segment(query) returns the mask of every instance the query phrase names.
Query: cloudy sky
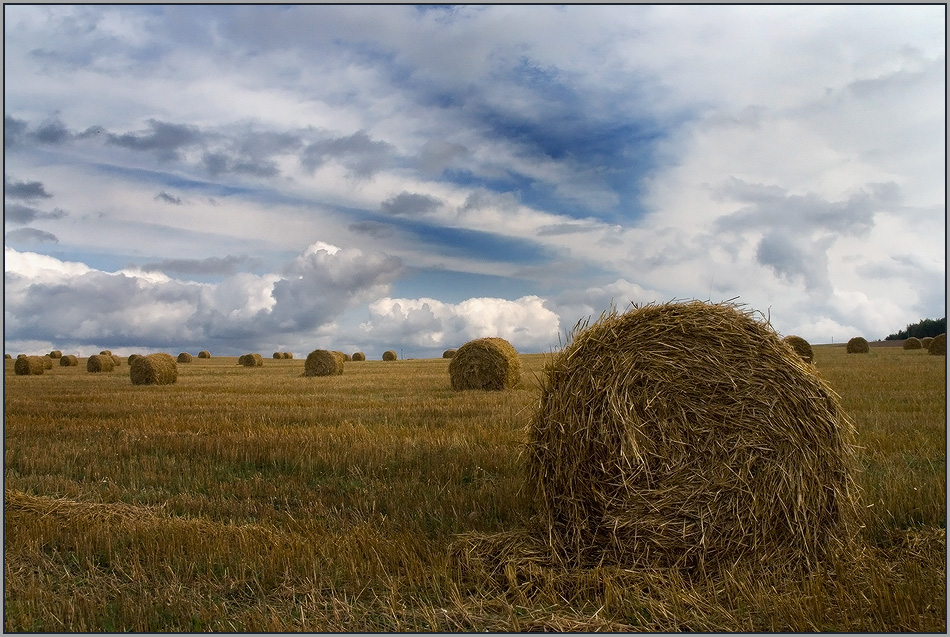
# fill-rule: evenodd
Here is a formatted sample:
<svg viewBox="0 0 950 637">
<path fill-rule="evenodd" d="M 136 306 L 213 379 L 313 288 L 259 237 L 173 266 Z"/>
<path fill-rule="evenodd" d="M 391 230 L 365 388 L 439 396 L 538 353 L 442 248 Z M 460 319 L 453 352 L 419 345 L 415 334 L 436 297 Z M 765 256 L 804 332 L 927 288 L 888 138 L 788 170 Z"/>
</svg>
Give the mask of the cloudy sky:
<svg viewBox="0 0 950 637">
<path fill-rule="evenodd" d="M 377 358 L 388 348 L 408 357 L 434 356 L 482 335 L 506 337 L 520 352 L 549 352 L 578 321 L 614 306 L 693 299 L 738 302 L 769 316 L 774 329 L 819 343 L 881 338 L 921 319 L 946 316 L 946 9 L 935 6 L 345 6 L 4 6 L 4 352 L 75 353 L 209 350 L 215 355 L 335 349 Z"/>
</svg>

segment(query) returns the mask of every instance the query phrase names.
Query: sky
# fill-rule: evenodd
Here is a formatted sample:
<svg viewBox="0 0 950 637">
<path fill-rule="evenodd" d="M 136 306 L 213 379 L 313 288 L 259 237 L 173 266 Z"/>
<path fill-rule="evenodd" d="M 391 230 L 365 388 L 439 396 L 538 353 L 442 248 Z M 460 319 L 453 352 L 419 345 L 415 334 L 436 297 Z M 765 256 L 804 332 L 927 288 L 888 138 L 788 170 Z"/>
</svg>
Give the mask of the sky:
<svg viewBox="0 0 950 637">
<path fill-rule="evenodd" d="M 523 353 L 555 351 L 579 321 L 613 308 L 688 300 L 737 303 L 769 321 L 780 336 L 795 334 L 814 344 L 880 339 L 922 319 L 946 317 L 946 7 L 942 5 L 424 5 L 143 5 L 4 5 L 4 352 L 11 353 L 185 352 L 227 355 L 332 349 L 376 359 L 391 348 L 402 358 L 436 357 L 477 337 L 503 337 Z"/>
</svg>

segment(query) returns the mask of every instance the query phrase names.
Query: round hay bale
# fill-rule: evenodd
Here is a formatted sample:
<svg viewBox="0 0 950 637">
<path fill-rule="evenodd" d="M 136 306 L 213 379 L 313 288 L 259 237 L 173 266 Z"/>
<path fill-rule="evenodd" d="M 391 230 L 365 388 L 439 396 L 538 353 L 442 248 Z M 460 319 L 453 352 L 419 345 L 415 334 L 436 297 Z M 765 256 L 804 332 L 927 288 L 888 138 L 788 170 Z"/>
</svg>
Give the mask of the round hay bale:
<svg viewBox="0 0 950 637">
<path fill-rule="evenodd" d="M 382 360 L 387 361 L 393 361 L 397 360 L 397 353 L 393 350 L 386 350 L 382 355 Z"/>
<path fill-rule="evenodd" d="M 602 563 L 643 566 L 680 567 L 689 572 L 703 572 L 744 559 L 768 567 L 810 566 L 824 556 L 846 548 L 853 536 L 856 491 L 850 474 L 854 465 L 853 424 L 841 410 L 835 393 L 769 326 L 733 305 L 696 302 L 640 306 L 624 314 L 605 313 L 593 325 L 578 326 L 571 341 L 544 369 L 540 403 L 528 426 L 526 489 L 536 508 L 539 532 L 560 562 L 578 567 Z"/>
<path fill-rule="evenodd" d="M 27 357 L 27 355 L 22 353 L 17 355 L 17 358 L 23 358 Z"/>
<path fill-rule="evenodd" d="M 345 363 L 347 361 L 352 361 L 352 357 L 350 354 L 346 354 L 344 353 L 343 355 Z"/>
<path fill-rule="evenodd" d="M 102 350 L 100 353 L 100 355 L 104 355 L 111 356 L 112 354 L 111 350 Z"/>
<path fill-rule="evenodd" d="M 922 349 L 922 345 L 921 340 L 915 337 L 908 337 L 904 342 L 902 346 L 904 350 L 918 350 Z"/>
<path fill-rule="evenodd" d="M 87 360 L 87 371 L 92 373 L 109 372 L 113 371 L 115 367 L 115 362 L 111 355 L 100 354 L 91 356 Z"/>
<path fill-rule="evenodd" d="M 923 338 L 919 340 L 921 340 L 921 345 L 922 349 L 928 349 L 929 351 L 929 347 L 932 341 L 933 341 L 933 337 L 928 336 Z"/>
<path fill-rule="evenodd" d="M 177 358 L 177 363 L 189 363 L 193 362 L 193 357 L 190 353 L 186 352 L 181 352 Z"/>
<path fill-rule="evenodd" d="M 352 360 L 355 361 L 365 361 L 366 359 L 365 354 L 362 352 L 355 352 L 352 356 Z"/>
<path fill-rule="evenodd" d="M 283 353 L 279 352 L 274 352 L 272 357 L 275 359 L 282 359 L 284 358 Z"/>
<path fill-rule="evenodd" d="M 933 338 L 928 348 L 928 353 L 931 355 L 946 355 L 946 334 L 944 333 Z"/>
<path fill-rule="evenodd" d="M 257 353 L 250 353 L 239 356 L 238 363 L 246 367 L 263 367 L 263 359 L 261 355 Z"/>
<path fill-rule="evenodd" d="M 854 337 L 848 341 L 846 348 L 847 353 L 869 353 L 869 345 L 866 339 L 862 337 Z"/>
<path fill-rule="evenodd" d="M 782 341 L 791 346 L 796 353 L 801 357 L 804 362 L 809 363 L 813 362 L 813 352 L 812 348 L 805 338 L 794 335 L 788 335 Z"/>
<path fill-rule="evenodd" d="M 442 357 L 442 358 L 447 359 L 452 359 L 457 352 L 457 350 L 455 349 L 448 349 L 443 352 Z"/>
<path fill-rule="evenodd" d="M 338 356 L 336 352 L 319 349 L 311 352 L 307 357 L 305 363 L 304 376 L 322 376 L 341 375 L 343 372 L 343 361 L 342 356 Z"/>
<path fill-rule="evenodd" d="M 114 354 L 110 356 L 114 360 L 115 367 L 117 367 L 121 366 L 122 362 L 122 358 L 119 356 Z"/>
<path fill-rule="evenodd" d="M 58 359 L 62 357 L 62 352 L 59 350 L 53 350 L 49 353 L 49 357 L 53 359 Z"/>
<path fill-rule="evenodd" d="M 290 352 L 284 352 L 283 354 L 283 358 L 288 359 L 293 359 L 293 354 Z"/>
<path fill-rule="evenodd" d="M 7 359 L 11 359 L 11 361 L 13 357 L 9 353 L 5 353 L 4 356 L 5 360 Z"/>
<path fill-rule="evenodd" d="M 509 342 L 501 338 L 491 337 L 472 340 L 460 347 L 450 361 L 449 372 L 452 389 L 457 390 L 477 389 L 482 390 L 503 390 L 516 386 L 521 380 L 521 366 L 517 351 Z"/>
<path fill-rule="evenodd" d="M 198 353 L 198 358 L 211 358 L 211 356 L 210 352 L 206 350 L 203 350 Z"/>
<path fill-rule="evenodd" d="M 177 383 L 177 362 L 169 353 L 152 353 L 144 356 L 140 356 L 130 363 L 130 378 L 133 385 L 165 385 Z"/>
<path fill-rule="evenodd" d="M 52 369 L 53 365 L 53 360 L 49 355 L 45 355 L 40 357 L 44 365 L 44 369 Z"/>
<path fill-rule="evenodd" d="M 142 357 L 142 355 L 137 353 L 132 353 L 127 359 L 127 363 L 130 367 L 134 361 L 135 360 Z"/>
<path fill-rule="evenodd" d="M 46 367 L 42 356 L 23 356 L 17 358 L 14 363 L 14 369 L 15 375 L 42 375 Z"/>
<path fill-rule="evenodd" d="M 64 367 L 68 367 L 73 366 L 78 367 L 78 358 L 74 355 L 65 355 L 59 359 L 60 366 Z"/>
</svg>

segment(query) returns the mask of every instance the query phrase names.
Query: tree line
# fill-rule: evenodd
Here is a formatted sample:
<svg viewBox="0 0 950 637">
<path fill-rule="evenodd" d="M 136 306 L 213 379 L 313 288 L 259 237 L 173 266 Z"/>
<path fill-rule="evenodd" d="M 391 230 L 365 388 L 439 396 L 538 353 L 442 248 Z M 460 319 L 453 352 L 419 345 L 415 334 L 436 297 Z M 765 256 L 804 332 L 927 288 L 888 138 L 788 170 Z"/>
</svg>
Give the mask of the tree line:
<svg viewBox="0 0 950 637">
<path fill-rule="evenodd" d="M 912 337 L 921 338 L 928 337 L 933 337 L 946 332 L 946 317 L 937 320 L 931 319 L 924 319 L 914 324 L 907 325 L 905 329 L 893 334 L 887 336 L 885 340 L 903 340 Z"/>
</svg>

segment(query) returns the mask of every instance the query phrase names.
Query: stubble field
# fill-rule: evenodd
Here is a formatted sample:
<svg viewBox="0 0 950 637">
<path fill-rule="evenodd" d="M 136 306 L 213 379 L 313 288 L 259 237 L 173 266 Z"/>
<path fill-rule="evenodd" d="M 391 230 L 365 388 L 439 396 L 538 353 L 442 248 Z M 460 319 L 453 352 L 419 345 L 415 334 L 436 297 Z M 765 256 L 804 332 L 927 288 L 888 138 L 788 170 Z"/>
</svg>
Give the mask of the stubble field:
<svg viewBox="0 0 950 637">
<path fill-rule="evenodd" d="M 872 348 L 869 354 L 848 355 L 843 346 L 815 346 L 815 364 L 856 424 L 864 518 L 858 549 L 802 576 L 764 578 L 739 566 L 701 582 L 673 572 L 604 567 L 582 571 L 503 569 L 505 576 L 458 568 L 451 549 L 464 533 L 492 534 L 525 528 L 533 508 L 520 492 L 524 473 L 519 457 L 525 426 L 536 405 L 546 355 L 521 355 L 524 375 L 520 387 L 504 392 L 452 391 L 446 359 L 346 362 L 343 376 L 302 378 L 304 360 L 265 359 L 263 368 L 244 368 L 231 356 L 179 364 L 176 385 L 132 386 L 125 362 L 112 373 L 88 373 L 82 358 L 79 367 L 55 367 L 38 376 L 15 376 L 9 359 L 4 373 L 4 631 L 316 631 L 856 631 L 867 632 L 946 632 L 946 358 L 898 348 Z"/>
</svg>

